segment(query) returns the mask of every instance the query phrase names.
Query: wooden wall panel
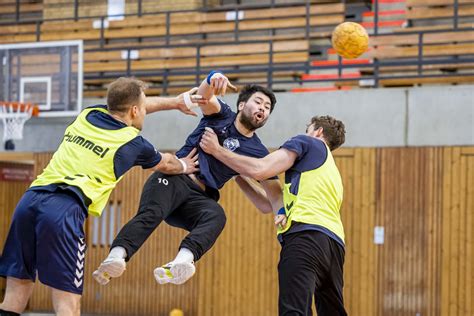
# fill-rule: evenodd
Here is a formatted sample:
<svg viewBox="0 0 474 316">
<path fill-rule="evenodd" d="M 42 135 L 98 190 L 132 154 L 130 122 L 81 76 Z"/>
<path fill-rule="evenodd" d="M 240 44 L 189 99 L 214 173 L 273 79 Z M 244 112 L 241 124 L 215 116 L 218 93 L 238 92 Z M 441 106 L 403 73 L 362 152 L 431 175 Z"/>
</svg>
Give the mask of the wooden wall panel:
<svg viewBox="0 0 474 316">
<path fill-rule="evenodd" d="M 377 249 L 372 242 L 372 229 L 375 218 L 375 193 L 374 188 L 375 160 L 375 149 L 341 149 L 335 152 L 336 161 L 343 179 L 344 189 L 344 200 L 341 213 L 345 231 L 346 253 L 344 268 L 344 296 L 346 308 L 350 315 L 374 315 L 375 304 L 373 298 L 376 293 L 375 285 L 376 261 L 376 253 Z"/>
<path fill-rule="evenodd" d="M 3 248 L 10 226 L 12 218 L 13 211 L 22 195 L 27 187 L 29 186 L 29 182 L 19 181 L 0 181 L 0 253 L 3 253 Z M 6 281 L 4 278 L 0 278 L 0 297 L 3 297 L 6 283 Z M 0 167 L 3 165 L 1 160 L 3 160 L 3 156 L 0 154 Z M 27 167 L 30 163 L 26 163 Z"/>
<path fill-rule="evenodd" d="M 211 269 L 213 274 L 206 273 L 200 276 L 200 297 L 205 297 L 211 294 L 211 299 L 199 304 L 199 315 L 276 315 L 277 279 L 276 264 L 278 260 L 278 244 L 272 222 L 273 218 L 270 214 L 260 214 L 245 198 L 238 190 L 234 183 L 229 183 L 221 192 L 223 206 L 227 215 L 227 224 L 222 234 L 210 254 L 206 255 L 198 265 L 198 272 Z"/>
<path fill-rule="evenodd" d="M 344 181 L 344 202 L 341 212 L 346 232 L 345 301 L 349 315 L 435 315 L 474 315 L 474 147 L 437 147 L 433 148 L 371 148 L 341 149 L 334 153 Z M 197 274 L 184 286 L 161 286 L 155 283 L 152 272 L 155 267 L 167 262 L 174 257 L 180 242 L 186 232 L 163 224 L 150 238 L 129 264 L 123 277 L 112 281 L 107 287 L 101 287 L 92 280 L 91 274 L 108 252 L 108 245 L 92 245 L 93 221 L 90 217 L 86 226 L 88 247 L 83 311 L 89 313 L 127 315 L 167 315 L 172 308 L 182 308 L 186 315 L 209 316 L 276 315 L 278 288 L 277 267 L 280 247 L 276 239 L 271 216 L 260 214 L 245 198 L 234 183 L 229 183 L 222 191 L 221 203 L 227 213 L 227 225 L 213 249 L 197 263 Z M 121 205 L 120 221 L 122 225 L 135 213 L 142 187 L 149 173 L 135 168 L 118 186 L 111 197 L 111 206 Z M 50 295 L 45 286 L 37 285 L 29 305 L 33 311 L 51 310 Z M 13 191 L 21 195 L 24 189 L 12 189 L 0 183 L 1 204 L 13 199 Z M 385 242 L 382 246 L 373 244 L 374 226 L 383 226 L 385 230 Z M 37 171 L 41 171 L 50 158 L 51 154 L 33 154 Z M 3 212 L 0 224 L 0 238 L 4 238 L 4 228 L 9 226 L 8 212 Z"/>
<path fill-rule="evenodd" d="M 379 177 L 377 188 L 377 225 L 385 227 L 385 243 L 380 248 L 378 259 L 379 272 L 378 277 L 379 291 L 378 304 L 378 315 L 437 315 L 439 302 L 432 299 L 435 288 L 432 283 L 440 276 L 439 266 L 436 262 L 440 255 L 440 246 L 438 237 L 441 233 L 440 226 L 440 204 L 431 202 L 442 194 L 442 187 L 440 178 L 442 165 L 438 163 L 442 153 L 442 148 L 386 148 L 378 150 L 378 166 L 377 173 Z"/>
<path fill-rule="evenodd" d="M 473 304 L 474 298 L 474 219 L 474 148 L 457 148 L 445 148 L 443 157 L 444 161 L 443 184 L 442 233 L 441 258 L 440 269 L 442 270 L 440 303 L 441 307 L 441 315 L 453 316 L 474 315 L 474 308 Z"/>
</svg>

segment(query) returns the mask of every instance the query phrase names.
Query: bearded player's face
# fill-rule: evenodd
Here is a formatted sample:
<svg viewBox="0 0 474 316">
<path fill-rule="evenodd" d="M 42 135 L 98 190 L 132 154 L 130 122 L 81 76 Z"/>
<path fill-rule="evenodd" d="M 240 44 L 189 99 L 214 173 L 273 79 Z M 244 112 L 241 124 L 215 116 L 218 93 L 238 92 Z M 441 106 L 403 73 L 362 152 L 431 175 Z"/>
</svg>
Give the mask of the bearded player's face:
<svg viewBox="0 0 474 316">
<path fill-rule="evenodd" d="M 271 108 L 271 102 L 270 98 L 261 92 L 256 92 L 249 98 L 247 102 L 241 102 L 239 105 L 239 117 L 240 123 L 250 130 L 255 130 L 263 126 L 266 122 L 270 114 Z"/>
</svg>

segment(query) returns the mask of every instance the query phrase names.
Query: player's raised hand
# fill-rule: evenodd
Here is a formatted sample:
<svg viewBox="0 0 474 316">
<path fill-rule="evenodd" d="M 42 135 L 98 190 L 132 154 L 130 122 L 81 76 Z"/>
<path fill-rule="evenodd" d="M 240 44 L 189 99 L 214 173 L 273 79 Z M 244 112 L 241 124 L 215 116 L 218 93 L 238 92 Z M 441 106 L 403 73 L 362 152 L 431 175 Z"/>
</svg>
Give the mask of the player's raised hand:
<svg viewBox="0 0 474 316">
<path fill-rule="evenodd" d="M 184 174 L 191 174 L 196 172 L 200 170 L 199 169 L 198 165 L 199 165 L 197 150 L 196 148 L 192 149 L 187 156 L 179 159 L 186 164 L 186 168 L 185 169 Z"/>
<path fill-rule="evenodd" d="M 228 87 L 235 91 L 239 90 L 233 85 L 232 85 L 227 77 L 221 73 L 215 72 L 211 77 L 209 81 L 210 85 L 213 90 L 214 95 L 219 96 L 217 95 L 223 96 L 225 95 L 227 88 Z"/>
<path fill-rule="evenodd" d="M 200 95 L 197 95 L 198 88 L 196 87 L 195 87 L 177 96 L 177 109 L 184 113 L 188 115 L 197 116 L 197 113 L 192 110 L 192 108 L 207 104 L 208 100 L 204 98 Z"/>
<path fill-rule="evenodd" d="M 207 153 L 212 155 L 214 153 L 218 150 L 220 146 L 218 140 L 217 136 L 214 131 L 210 128 L 206 127 L 204 132 L 201 138 L 200 145 L 201 148 Z"/>
</svg>

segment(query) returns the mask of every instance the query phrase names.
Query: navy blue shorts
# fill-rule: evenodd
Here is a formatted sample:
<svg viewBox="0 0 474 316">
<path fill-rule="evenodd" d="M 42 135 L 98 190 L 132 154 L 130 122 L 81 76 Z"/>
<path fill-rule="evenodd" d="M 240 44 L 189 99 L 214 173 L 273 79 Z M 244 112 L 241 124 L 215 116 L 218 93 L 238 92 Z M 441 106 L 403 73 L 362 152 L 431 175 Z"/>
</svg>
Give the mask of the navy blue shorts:
<svg viewBox="0 0 474 316">
<path fill-rule="evenodd" d="M 84 274 L 84 260 L 86 249 L 84 230 L 84 224 L 87 214 L 79 199 L 72 194 L 61 190 L 54 192 L 29 190 L 24 194 L 16 207 L 0 261 L 0 276 L 36 280 L 36 272 L 42 283 L 53 288 L 77 294 L 82 294 Z"/>
</svg>

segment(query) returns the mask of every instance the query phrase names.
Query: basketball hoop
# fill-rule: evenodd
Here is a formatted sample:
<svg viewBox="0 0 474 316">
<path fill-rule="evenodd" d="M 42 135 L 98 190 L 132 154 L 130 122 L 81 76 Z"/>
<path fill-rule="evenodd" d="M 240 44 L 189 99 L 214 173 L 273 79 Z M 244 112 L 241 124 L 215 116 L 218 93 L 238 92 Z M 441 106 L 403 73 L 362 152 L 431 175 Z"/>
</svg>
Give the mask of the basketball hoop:
<svg viewBox="0 0 474 316">
<path fill-rule="evenodd" d="M 39 112 L 38 106 L 31 104 L 22 103 L 14 102 L 8 102 L 0 101 L 0 118 L 3 123 L 3 139 L 4 143 L 11 142 L 14 140 L 21 140 L 23 137 L 23 129 L 25 122 L 33 116 L 37 116 Z M 7 150 L 13 148 L 6 148 Z"/>
</svg>

